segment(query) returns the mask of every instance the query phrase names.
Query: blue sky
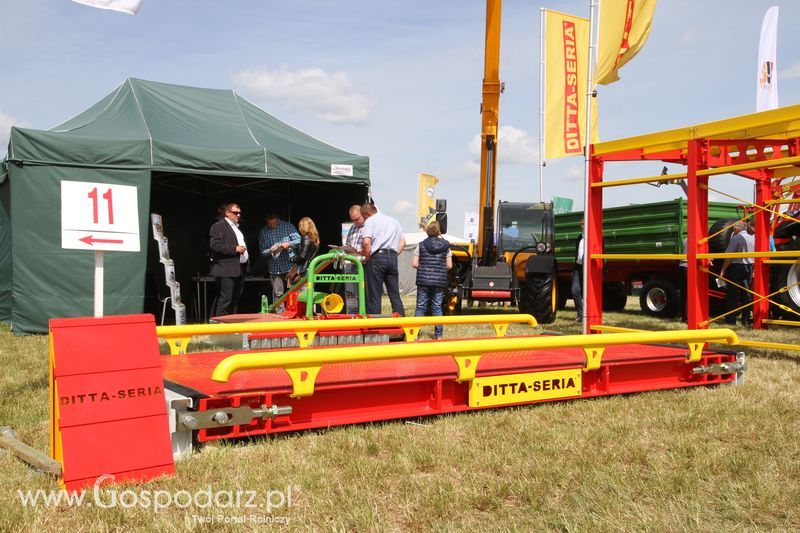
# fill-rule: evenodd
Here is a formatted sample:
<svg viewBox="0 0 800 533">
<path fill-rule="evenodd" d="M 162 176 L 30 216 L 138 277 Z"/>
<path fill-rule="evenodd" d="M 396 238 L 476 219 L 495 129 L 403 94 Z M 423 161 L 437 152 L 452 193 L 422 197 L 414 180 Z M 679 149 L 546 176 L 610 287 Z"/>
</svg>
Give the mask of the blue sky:
<svg viewBox="0 0 800 533">
<path fill-rule="evenodd" d="M 84 110 L 129 77 L 186 85 L 234 90 L 282 120 L 336 146 L 371 157 L 373 193 L 379 208 L 399 218 L 407 230 L 414 230 L 418 172 L 432 173 L 440 179 L 436 196 L 449 200 L 450 233 L 462 234 L 464 211 L 478 209 L 477 136 L 479 132 L 485 4 L 480 0 L 278 1 L 145 0 L 139 15 L 133 16 L 86 7 L 67 0 L 3 0 L 0 13 L 4 22 L 0 64 L 0 146 L 5 147 L 11 123 L 45 130 Z M 778 73 L 781 106 L 800 104 L 800 36 L 790 28 L 800 17 L 800 2 L 785 0 L 660 0 L 649 41 L 639 55 L 621 70 L 621 82 L 599 88 L 600 139 L 609 140 L 749 113 L 755 111 L 755 78 L 760 24 L 767 7 L 779 4 Z M 555 2 L 504 1 L 500 72 L 507 89 L 501 100 L 497 200 L 538 201 L 539 6 L 588 17 L 588 0 Z M 572 197 L 582 209 L 583 161 L 581 157 L 549 162 L 545 175 L 545 196 Z M 672 199 L 683 195 L 677 186 L 641 186 L 612 189 L 605 196 L 605 206 Z M 659 174 L 660 163 L 608 167 L 606 178 Z M 723 177 L 714 186 L 749 199 L 751 187 L 738 177 Z"/>
</svg>

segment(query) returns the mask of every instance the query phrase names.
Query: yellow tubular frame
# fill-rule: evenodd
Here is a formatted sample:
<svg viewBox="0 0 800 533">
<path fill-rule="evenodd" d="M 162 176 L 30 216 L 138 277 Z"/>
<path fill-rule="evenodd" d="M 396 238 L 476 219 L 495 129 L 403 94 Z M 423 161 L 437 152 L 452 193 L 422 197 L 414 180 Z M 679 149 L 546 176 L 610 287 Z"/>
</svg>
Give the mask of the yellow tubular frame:
<svg viewBox="0 0 800 533">
<path fill-rule="evenodd" d="M 478 363 L 483 354 L 489 353 L 562 348 L 582 348 L 586 357 L 583 371 L 595 370 L 600 367 L 603 352 L 606 347 L 617 345 L 673 342 L 688 344 L 687 363 L 694 363 L 700 360 L 704 344 L 710 342 L 739 344 L 739 337 L 730 329 L 699 330 L 638 332 L 615 333 L 589 336 L 580 335 L 516 337 L 491 339 L 471 339 L 410 344 L 394 343 L 383 345 L 378 349 L 374 346 L 349 346 L 345 348 L 322 348 L 311 350 L 289 350 L 262 352 L 250 352 L 231 355 L 219 363 L 213 371 L 211 379 L 220 382 L 227 382 L 233 372 L 271 368 L 283 368 L 289 375 L 293 384 L 292 398 L 313 395 L 316 376 L 323 364 L 345 363 L 425 357 L 452 356 L 458 368 L 457 381 L 474 380 Z"/>
<path fill-rule="evenodd" d="M 506 315 L 456 315 L 436 317 L 405 317 L 319 320 L 291 320 L 272 322 L 250 322 L 226 324 L 208 324 L 173 326 L 161 326 L 156 328 L 157 336 L 167 341 L 172 355 L 186 353 L 186 347 L 193 336 L 245 333 L 280 332 L 295 333 L 301 347 L 308 347 L 318 331 L 358 330 L 368 328 L 384 328 L 401 327 L 404 331 L 406 341 L 412 342 L 416 339 L 420 327 L 438 325 L 489 324 L 494 328 L 497 337 L 503 337 L 510 323 L 523 323 L 535 328 L 538 324 L 531 314 L 508 314 Z"/>
</svg>

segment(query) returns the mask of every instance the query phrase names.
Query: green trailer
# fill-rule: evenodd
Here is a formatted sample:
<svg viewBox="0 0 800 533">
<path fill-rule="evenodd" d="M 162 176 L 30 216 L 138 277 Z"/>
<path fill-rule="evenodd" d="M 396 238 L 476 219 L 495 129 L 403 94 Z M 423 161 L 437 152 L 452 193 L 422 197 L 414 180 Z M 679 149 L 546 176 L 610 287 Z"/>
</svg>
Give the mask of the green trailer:
<svg viewBox="0 0 800 533">
<path fill-rule="evenodd" d="M 682 253 L 682 243 L 687 233 L 687 202 L 684 197 L 670 201 L 609 208 L 603 210 L 603 253 L 636 254 L 665 254 Z M 647 260 L 605 261 L 603 284 L 603 306 L 605 310 L 623 310 L 629 295 L 638 291 L 641 310 L 647 315 L 673 318 L 679 312 L 684 281 L 677 261 Z M 555 214 L 555 234 L 554 245 L 559 268 L 558 301 L 561 309 L 571 297 L 570 286 L 577 243 L 583 212 Z M 738 204 L 709 202 L 709 235 L 740 216 L 741 208 Z M 724 251 L 726 234 L 722 234 L 708 242 L 711 252 Z M 712 305 L 721 304 L 722 292 L 712 289 Z"/>
</svg>

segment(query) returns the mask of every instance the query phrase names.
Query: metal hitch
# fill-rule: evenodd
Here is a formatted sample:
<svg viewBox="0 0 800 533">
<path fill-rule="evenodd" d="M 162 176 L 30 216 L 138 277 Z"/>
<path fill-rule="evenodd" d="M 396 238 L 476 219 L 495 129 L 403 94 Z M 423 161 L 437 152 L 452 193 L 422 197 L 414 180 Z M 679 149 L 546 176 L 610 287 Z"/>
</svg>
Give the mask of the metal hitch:
<svg viewBox="0 0 800 533">
<path fill-rule="evenodd" d="M 747 368 L 744 353 L 738 352 L 736 361 L 710 364 L 698 366 L 692 369 L 692 375 L 722 375 L 735 374 L 736 378 L 732 384 L 737 385 L 743 383 L 744 377 L 744 373 Z"/>
<path fill-rule="evenodd" d="M 233 407 L 225 407 L 204 411 L 190 411 L 177 414 L 177 426 L 179 430 L 194 430 L 233 426 L 249 424 L 254 419 L 258 418 L 264 420 L 292 414 L 292 406 L 269 406 L 263 405 L 256 409 L 247 406 Z"/>
</svg>

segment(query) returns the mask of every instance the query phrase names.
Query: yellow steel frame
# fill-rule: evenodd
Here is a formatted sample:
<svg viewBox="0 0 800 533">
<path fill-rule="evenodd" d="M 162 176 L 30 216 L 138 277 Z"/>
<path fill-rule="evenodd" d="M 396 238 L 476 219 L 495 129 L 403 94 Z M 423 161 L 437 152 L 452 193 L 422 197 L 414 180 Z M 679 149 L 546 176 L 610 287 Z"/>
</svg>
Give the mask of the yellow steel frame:
<svg viewBox="0 0 800 533">
<path fill-rule="evenodd" d="M 513 323 L 527 324 L 531 327 L 537 327 L 536 319 L 530 314 L 507 314 L 505 315 L 456 315 L 436 317 L 403 317 L 315 320 L 290 320 L 275 322 L 250 322 L 226 324 L 207 324 L 172 326 L 161 326 L 156 328 L 157 336 L 165 340 L 169 344 L 171 354 L 175 355 L 185 353 L 189 340 L 194 336 L 245 333 L 284 332 L 294 333 L 297 337 L 300 347 L 309 347 L 318 331 L 358 330 L 366 328 L 386 328 L 399 327 L 403 329 L 406 342 L 414 342 L 419 332 L 420 327 L 435 325 L 490 324 L 494 329 L 497 337 L 504 336 L 509 325 Z"/>
<path fill-rule="evenodd" d="M 800 326 L 800 321 L 795 321 L 776 319 L 764 319 L 763 322 L 769 324 L 789 326 L 796 327 Z"/>
<path fill-rule="evenodd" d="M 785 292 L 800 284 L 796 283 L 792 285 L 783 287 L 772 293 L 766 295 L 762 295 L 753 291 L 748 288 L 733 282 L 719 274 L 713 272 L 704 267 L 699 267 L 700 270 L 708 274 L 716 277 L 740 289 L 745 291 L 754 297 L 751 302 L 740 306 L 715 317 L 709 318 L 709 320 L 701 322 L 699 325 L 704 326 L 716 321 L 729 315 L 734 314 L 761 301 L 766 300 L 770 303 L 786 311 L 794 314 L 800 316 L 800 314 L 789 307 L 782 304 L 771 299 L 774 295 Z M 735 255 L 733 254 L 713 254 L 716 255 Z M 751 254 L 745 254 L 746 257 Z"/>
<path fill-rule="evenodd" d="M 737 346 L 743 346 L 779 349 L 785 350 L 800 351 L 800 345 L 781 343 L 775 343 L 759 341 L 750 341 L 740 339 Z M 627 332 L 646 331 L 637 329 L 600 325 L 591 326 L 591 330 L 603 333 L 606 332 Z M 796 326 L 800 326 L 800 321 L 790 321 L 765 319 L 763 323 L 770 323 L 779 325 Z M 713 340 L 710 344 L 716 344 Z"/>
<path fill-rule="evenodd" d="M 646 154 L 664 152 L 674 150 L 687 150 L 689 140 L 710 138 L 733 139 L 787 139 L 800 136 L 800 104 L 692 126 L 594 144 L 594 154 L 600 156 L 610 153 L 642 149 Z"/>
<path fill-rule="evenodd" d="M 250 352 L 231 355 L 219 363 L 212 373 L 211 379 L 220 382 L 227 382 L 233 372 L 271 368 L 283 368 L 290 376 L 293 386 L 292 398 L 313 395 L 316 376 L 324 364 L 346 363 L 395 359 L 452 356 L 457 366 L 457 380 L 460 382 L 474 380 L 479 360 L 486 353 L 508 352 L 562 348 L 581 348 L 585 354 L 584 372 L 600 368 L 603 353 L 606 347 L 618 345 L 674 342 L 687 343 L 689 351 L 685 362 L 694 363 L 700 360 L 704 344 L 712 342 L 734 344 L 739 344 L 739 337 L 730 329 L 697 330 L 612 333 L 604 335 L 587 336 L 581 335 L 516 337 L 492 339 L 470 339 L 409 344 L 405 343 L 392 343 L 381 346 L 378 351 L 375 346 L 351 346 L 344 348 L 320 348 L 312 350 L 292 350 L 261 352 Z"/>
</svg>

